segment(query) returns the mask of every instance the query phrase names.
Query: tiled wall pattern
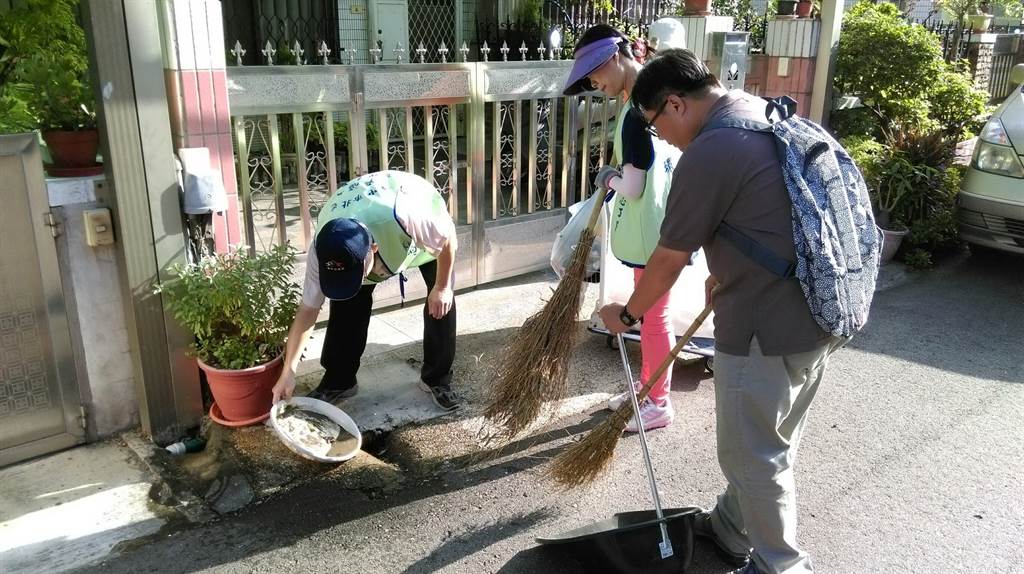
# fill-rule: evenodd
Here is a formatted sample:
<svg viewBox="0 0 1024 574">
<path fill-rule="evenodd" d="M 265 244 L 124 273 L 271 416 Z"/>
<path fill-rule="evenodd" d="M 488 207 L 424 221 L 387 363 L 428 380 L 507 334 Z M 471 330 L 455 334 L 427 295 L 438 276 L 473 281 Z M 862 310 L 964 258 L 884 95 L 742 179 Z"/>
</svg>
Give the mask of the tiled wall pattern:
<svg viewBox="0 0 1024 574">
<path fill-rule="evenodd" d="M 228 199 L 228 210 L 214 215 L 214 234 L 217 252 L 224 252 L 241 241 L 236 175 L 231 135 L 232 131 L 228 103 L 225 67 L 226 48 L 224 40 L 220 0 L 161 0 L 165 21 L 165 77 L 171 109 L 172 132 L 176 147 L 204 147 L 209 149 L 211 167 L 220 170 Z"/>
</svg>

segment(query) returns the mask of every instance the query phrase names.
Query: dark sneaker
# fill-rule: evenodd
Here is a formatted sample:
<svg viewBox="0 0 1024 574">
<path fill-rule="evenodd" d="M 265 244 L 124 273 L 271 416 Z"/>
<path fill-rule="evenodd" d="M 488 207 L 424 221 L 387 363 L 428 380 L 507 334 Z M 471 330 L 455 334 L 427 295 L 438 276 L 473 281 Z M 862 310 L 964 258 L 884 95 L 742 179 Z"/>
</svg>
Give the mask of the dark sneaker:
<svg viewBox="0 0 1024 574">
<path fill-rule="evenodd" d="M 335 405 L 345 400 L 354 396 L 358 393 L 358 384 L 346 389 L 325 389 L 319 386 L 308 394 L 306 396 L 310 398 L 321 400 Z"/>
<path fill-rule="evenodd" d="M 748 563 L 749 557 L 749 552 L 740 553 L 729 549 L 724 544 L 714 532 L 712 527 L 711 518 L 711 513 L 708 511 L 702 511 L 694 517 L 693 530 L 695 536 L 705 538 L 713 542 L 720 557 L 729 565 L 735 567 L 753 567 L 753 563 Z M 754 569 L 749 572 L 744 568 L 735 571 L 736 573 L 749 574 L 757 574 L 756 566 Z"/>
<path fill-rule="evenodd" d="M 453 411 L 459 408 L 464 400 L 447 385 L 430 386 L 421 381 L 419 384 L 420 389 L 430 394 L 435 404 L 439 407 L 447 411 Z"/>
</svg>

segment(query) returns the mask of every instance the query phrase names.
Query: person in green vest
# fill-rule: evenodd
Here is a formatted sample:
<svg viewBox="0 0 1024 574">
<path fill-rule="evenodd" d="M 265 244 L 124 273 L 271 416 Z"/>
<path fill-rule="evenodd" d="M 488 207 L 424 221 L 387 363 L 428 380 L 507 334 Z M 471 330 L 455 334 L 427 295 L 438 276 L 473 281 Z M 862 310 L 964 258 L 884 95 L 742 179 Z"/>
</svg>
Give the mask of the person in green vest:
<svg viewBox="0 0 1024 574">
<path fill-rule="evenodd" d="M 457 241 L 456 229 L 444 199 L 427 180 L 403 171 L 383 171 L 362 176 L 343 185 L 326 203 L 319 214 L 314 243 L 309 249 L 301 303 L 289 331 L 283 371 L 273 390 L 274 402 L 291 397 L 295 386 L 295 374 L 301 355 L 324 301 L 330 299 L 330 314 L 320 363 L 326 369 L 319 386 L 307 396 L 335 403 L 355 395 L 359 389 L 356 376 L 366 344 L 375 285 L 393 276 L 414 268 L 419 268 L 429 293 L 424 308 L 423 359 L 420 386 L 442 410 L 456 410 L 463 402 L 451 386 L 456 338 L 456 309 L 453 288 L 453 272 Z"/>
<path fill-rule="evenodd" d="M 652 49 L 643 41 L 635 43 L 610 25 L 598 24 L 585 31 L 574 50 L 575 61 L 564 90 L 564 95 L 574 95 L 587 91 L 598 90 L 624 104 L 615 127 L 612 163 L 601 168 L 596 179 L 597 187 L 614 191 L 610 223 L 610 238 L 612 254 L 625 265 L 633 269 L 635 284 L 642 277 L 646 263 L 657 246 L 674 168 L 681 153 L 648 132 L 646 123 L 628 103 L 632 87 L 642 66 L 640 60 Z M 647 381 L 675 344 L 675 336 L 669 310 L 669 293 L 665 295 L 643 315 L 640 329 L 642 358 L 641 376 L 638 385 Z M 670 425 L 674 414 L 669 395 L 671 372 L 669 368 L 639 408 L 645 431 Z M 615 410 L 630 397 L 628 390 L 609 399 L 609 408 Z M 627 431 L 638 432 L 636 416 L 627 424 Z M 627 316 L 622 320 L 634 326 L 641 317 Z"/>
</svg>

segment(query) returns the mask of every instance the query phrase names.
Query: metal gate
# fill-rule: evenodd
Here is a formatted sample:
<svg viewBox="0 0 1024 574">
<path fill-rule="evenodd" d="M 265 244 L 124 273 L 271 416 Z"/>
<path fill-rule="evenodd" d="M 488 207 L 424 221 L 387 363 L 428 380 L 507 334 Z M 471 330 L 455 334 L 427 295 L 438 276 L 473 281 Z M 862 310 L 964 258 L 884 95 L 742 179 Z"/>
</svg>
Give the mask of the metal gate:
<svg viewBox="0 0 1024 574">
<path fill-rule="evenodd" d="M 4 207 L 0 212 L 0 466 L 61 449 L 84 441 L 79 395 L 74 374 L 74 363 L 53 237 L 38 145 L 34 134 L 0 137 L 0 194 Z"/>
<path fill-rule="evenodd" d="M 619 107 L 616 102 L 593 97 L 563 98 L 560 92 L 571 61 L 527 61 L 406 64 L 235 67 L 228 70 L 229 99 L 234 122 L 240 198 L 247 244 L 255 251 L 286 241 L 303 250 L 310 244 L 319 206 L 346 179 L 385 168 L 410 171 L 430 180 L 445 197 L 458 228 L 460 246 L 456 262 L 456 286 L 463 288 L 546 268 L 551 242 L 566 220 L 566 207 L 589 194 L 591 178 L 608 156 L 609 134 Z M 399 302 L 400 287 L 396 281 L 380 285 L 374 295 L 377 307 Z M 426 296 L 425 289 L 411 272 L 406 297 Z"/>
</svg>

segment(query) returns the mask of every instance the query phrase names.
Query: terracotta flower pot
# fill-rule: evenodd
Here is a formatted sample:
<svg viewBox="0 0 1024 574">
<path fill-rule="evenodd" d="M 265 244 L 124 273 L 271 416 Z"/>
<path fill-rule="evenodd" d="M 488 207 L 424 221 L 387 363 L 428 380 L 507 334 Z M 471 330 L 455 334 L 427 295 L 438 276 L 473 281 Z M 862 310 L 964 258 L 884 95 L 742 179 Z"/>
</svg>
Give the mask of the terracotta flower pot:
<svg viewBox="0 0 1024 574">
<path fill-rule="evenodd" d="M 707 16 L 711 14 L 711 6 L 712 0 L 685 0 L 684 9 L 684 15 L 691 16 Z"/>
<path fill-rule="evenodd" d="M 53 160 L 53 166 L 46 170 L 52 175 L 62 177 L 95 175 L 98 165 L 96 161 L 98 146 L 98 131 L 94 129 L 76 131 L 46 130 L 41 132 Z"/>
<path fill-rule="evenodd" d="M 799 1 L 796 6 L 796 14 L 798 18 L 810 18 L 813 7 L 813 3 L 809 1 Z"/>
<path fill-rule="evenodd" d="M 782 18 L 794 18 L 795 16 L 796 0 L 778 0 L 777 5 L 777 17 Z"/>
<path fill-rule="evenodd" d="M 254 424 L 263 420 L 269 415 L 273 400 L 272 390 L 283 368 L 283 354 L 275 359 L 262 365 L 246 369 L 236 370 L 218 369 L 198 360 L 199 367 L 206 373 L 208 383 L 220 415 L 227 421 Z"/>
</svg>

